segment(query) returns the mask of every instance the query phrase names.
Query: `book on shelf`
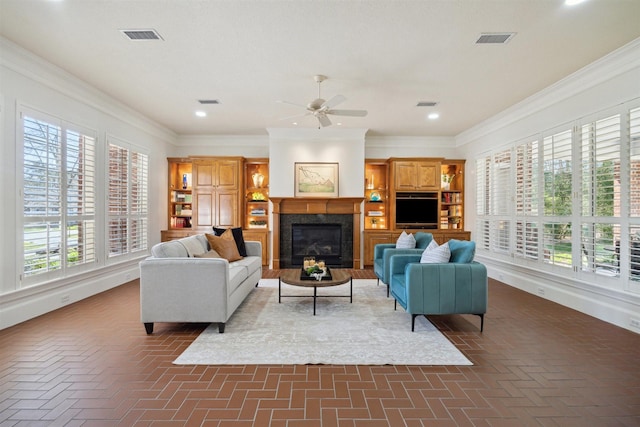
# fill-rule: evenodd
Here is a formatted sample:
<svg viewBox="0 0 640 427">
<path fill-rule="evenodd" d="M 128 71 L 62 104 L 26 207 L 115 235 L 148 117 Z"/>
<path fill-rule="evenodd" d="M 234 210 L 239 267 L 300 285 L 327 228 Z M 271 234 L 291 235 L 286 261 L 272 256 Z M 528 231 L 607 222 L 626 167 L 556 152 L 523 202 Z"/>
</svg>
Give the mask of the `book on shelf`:
<svg viewBox="0 0 640 427">
<path fill-rule="evenodd" d="M 373 216 L 380 217 L 384 216 L 384 213 L 381 211 L 369 211 L 368 214 L 368 216 Z"/>
</svg>

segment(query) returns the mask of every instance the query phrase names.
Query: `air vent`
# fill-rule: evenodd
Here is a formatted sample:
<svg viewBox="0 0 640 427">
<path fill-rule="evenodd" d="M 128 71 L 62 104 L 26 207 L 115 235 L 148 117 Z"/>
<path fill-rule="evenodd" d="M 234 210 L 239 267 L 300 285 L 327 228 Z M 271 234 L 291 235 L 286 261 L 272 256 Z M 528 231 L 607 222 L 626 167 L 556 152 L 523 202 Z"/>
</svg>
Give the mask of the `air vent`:
<svg viewBox="0 0 640 427">
<path fill-rule="evenodd" d="M 153 29 L 132 29 L 128 30 L 119 30 L 131 40 L 135 41 L 148 40 L 163 40 L 161 36 Z"/>
<path fill-rule="evenodd" d="M 477 40 L 475 44 L 504 44 L 511 40 L 510 39 L 514 37 L 516 33 L 482 33 Z"/>
<path fill-rule="evenodd" d="M 429 101 L 419 101 L 416 106 L 421 107 L 433 107 L 437 105 L 438 103 L 439 102 Z"/>
<path fill-rule="evenodd" d="M 219 100 L 211 99 L 202 99 L 197 101 L 200 102 L 198 103 L 205 105 L 215 104 L 214 105 L 220 104 Z"/>
</svg>

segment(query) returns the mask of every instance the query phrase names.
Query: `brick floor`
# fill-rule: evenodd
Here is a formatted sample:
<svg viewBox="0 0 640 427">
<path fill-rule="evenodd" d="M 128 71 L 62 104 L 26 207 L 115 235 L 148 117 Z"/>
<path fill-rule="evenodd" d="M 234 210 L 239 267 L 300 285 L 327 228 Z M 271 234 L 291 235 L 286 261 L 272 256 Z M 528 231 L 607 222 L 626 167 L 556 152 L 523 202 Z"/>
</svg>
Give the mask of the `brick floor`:
<svg viewBox="0 0 640 427">
<path fill-rule="evenodd" d="M 475 366 L 360 366 L 298 365 L 176 366 L 171 363 L 207 326 L 203 324 L 157 324 L 153 336 L 147 336 L 139 319 L 139 288 L 137 280 L 0 332 L 0 426 L 226 426 L 339 427 L 420 426 L 640 426 L 640 336 L 492 280 L 484 333 L 480 333 L 477 316 L 430 316 L 430 320 L 473 362 Z M 353 270 L 354 278 L 372 278 L 371 270 Z M 277 271 L 265 271 L 264 277 L 277 277 Z"/>
</svg>

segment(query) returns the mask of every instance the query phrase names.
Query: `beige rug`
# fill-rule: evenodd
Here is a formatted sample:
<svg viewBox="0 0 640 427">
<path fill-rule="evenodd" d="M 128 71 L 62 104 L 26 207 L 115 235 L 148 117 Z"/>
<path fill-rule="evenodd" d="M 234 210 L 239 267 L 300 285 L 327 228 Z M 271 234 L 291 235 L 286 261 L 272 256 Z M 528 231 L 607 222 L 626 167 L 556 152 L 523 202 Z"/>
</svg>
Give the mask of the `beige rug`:
<svg viewBox="0 0 640 427">
<path fill-rule="evenodd" d="M 175 360 L 174 364 L 220 365 L 237 364 L 279 364 L 396 365 L 473 365 L 462 353 L 423 316 L 416 318 L 415 332 L 411 332 L 411 316 L 400 307 L 394 312 L 393 298 L 386 298 L 386 286 L 377 286 L 375 280 L 353 280 L 353 304 L 349 303 L 349 298 L 318 298 L 317 303 L 317 313 L 314 317 L 312 298 L 282 298 L 282 303 L 278 303 L 278 279 L 263 279 L 258 286 L 247 298 L 230 319 L 223 334 L 219 334 L 217 325 L 212 324 Z M 349 295 L 349 284 L 334 287 L 318 289 L 318 295 Z M 283 295 L 304 294 L 312 295 L 313 289 L 283 285 Z"/>
</svg>

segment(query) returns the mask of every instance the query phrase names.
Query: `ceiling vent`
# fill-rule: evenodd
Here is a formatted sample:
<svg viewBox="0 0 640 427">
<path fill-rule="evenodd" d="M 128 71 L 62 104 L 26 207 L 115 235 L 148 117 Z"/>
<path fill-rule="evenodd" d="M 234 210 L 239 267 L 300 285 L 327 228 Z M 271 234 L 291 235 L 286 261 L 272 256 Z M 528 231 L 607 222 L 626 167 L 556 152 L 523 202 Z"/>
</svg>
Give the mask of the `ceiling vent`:
<svg viewBox="0 0 640 427">
<path fill-rule="evenodd" d="M 511 40 L 514 37 L 516 33 L 511 32 L 509 33 L 482 33 L 476 41 L 476 44 L 504 44 Z"/>
<path fill-rule="evenodd" d="M 416 106 L 419 107 L 433 107 L 437 105 L 438 103 L 439 102 L 429 101 L 419 101 Z"/>
<path fill-rule="evenodd" d="M 202 99 L 197 101 L 200 102 L 198 103 L 205 105 L 211 105 L 211 104 L 215 105 L 220 104 L 219 100 L 211 99 Z"/>
<path fill-rule="evenodd" d="M 153 29 L 129 29 L 127 30 L 120 30 L 123 34 L 131 40 L 135 41 L 148 40 L 163 40 L 161 36 Z"/>
</svg>

